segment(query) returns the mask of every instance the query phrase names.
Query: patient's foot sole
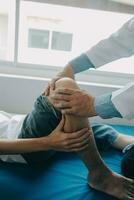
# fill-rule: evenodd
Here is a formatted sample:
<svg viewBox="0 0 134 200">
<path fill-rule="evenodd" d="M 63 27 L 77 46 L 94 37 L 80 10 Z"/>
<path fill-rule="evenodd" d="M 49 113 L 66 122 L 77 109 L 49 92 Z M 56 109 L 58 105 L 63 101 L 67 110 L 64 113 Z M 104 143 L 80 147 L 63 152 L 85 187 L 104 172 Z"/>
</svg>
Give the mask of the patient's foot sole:
<svg viewBox="0 0 134 200">
<path fill-rule="evenodd" d="M 88 182 L 91 187 L 95 189 L 105 193 L 113 196 L 119 199 L 124 200 L 134 200 L 134 180 L 130 179 L 127 178 L 122 176 L 115 173 L 110 172 L 102 173 L 95 172 L 88 175 Z"/>
</svg>

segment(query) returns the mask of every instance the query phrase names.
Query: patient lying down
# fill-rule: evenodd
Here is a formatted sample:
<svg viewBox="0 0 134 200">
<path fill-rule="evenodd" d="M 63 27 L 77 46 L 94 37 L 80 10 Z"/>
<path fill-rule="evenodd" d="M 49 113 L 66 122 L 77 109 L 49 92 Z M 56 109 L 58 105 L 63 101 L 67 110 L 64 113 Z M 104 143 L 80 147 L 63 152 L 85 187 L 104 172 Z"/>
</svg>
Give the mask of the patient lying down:
<svg viewBox="0 0 134 200">
<path fill-rule="evenodd" d="M 65 143 L 64 145 L 68 147 L 67 151 L 73 151 L 77 152 L 80 158 L 82 159 L 89 171 L 88 180 L 89 185 L 93 188 L 111 195 L 120 199 L 127 200 L 134 199 L 134 181 L 128 178 L 119 175 L 112 172 L 105 164 L 101 158 L 97 148 L 104 147 L 102 148 L 106 149 L 111 146 L 116 147 L 114 148 L 122 149 L 129 144 L 134 142 L 134 137 L 122 135 L 109 126 L 99 124 L 91 125 L 89 123 L 88 118 L 81 117 L 77 117 L 72 115 L 65 115 L 63 120 L 61 112 L 54 107 L 52 99 L 53 91 L 51 91 L 49 97 L 42 95 L 36 100 L 32 111 L 28 114 L 24 120 L 22 128 L 18 138 L 27 138 L 44 137 L 42 136 L 50 137 L 53 131 L 57 127 L 61 120 L 65 122 L 62 125 L 63 130 L 69 137 L 71 142 L 69 144 Z M 48 159 L 55 154 L 55 150 L 59 150 L 51 146 L 51 148 L 48 148 L 47 151 L 43 151 L 31 153 L 26 153 L 22 155 L 28 164 L 37 163 L 42 162 Z M 56 84 L 56 88 L 68 88 L 79 89 L 79 88 L 73 79 L 65 78 L 57 81 Z M 80 137 L 75 137 L 77 133 Z M 93 139 L 95 135 L 95 140 Z"/>
</svg>

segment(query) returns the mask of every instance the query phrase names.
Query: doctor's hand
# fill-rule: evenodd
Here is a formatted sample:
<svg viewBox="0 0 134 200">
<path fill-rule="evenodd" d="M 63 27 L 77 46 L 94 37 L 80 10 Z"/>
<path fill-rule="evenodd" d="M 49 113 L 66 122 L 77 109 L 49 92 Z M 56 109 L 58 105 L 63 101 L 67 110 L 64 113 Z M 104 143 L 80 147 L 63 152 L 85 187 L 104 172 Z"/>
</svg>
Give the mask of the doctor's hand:
<svg viewBox="0 0 134 200">
<path fill-rule="evenodd" d="M 89 129 L 87 128 L 82 129 L 78 131 L 71 133 L 65 133 L 63 130 L 64 125 L 65 121 L 64 116 L 61 121 L 57 127 L 48 137 L 50 149 L 56 150 L 57 151 L 74 152 L 80 151 L 86 149 L 88 146 L 89 139 L 91 134 L 90 133 Z"/>
<path fill-rule="evenodd" d="M 69 64 L 67 64 L 62 71 L 57 74 L 56 77 L 51 80 L 48 84 L 47 88 L 46 88 L 44 93 L 42 94 L 48 96 L 49 96 L 50 90 L 50 89 L 53 90 L 55 89 L 55 85 L 56 81 L 57 81 L 62 78 L 67 77 L 74 79 L 74 72 L 72 66 Z"/>
<path fill-rule="evenodd" d="M 56 81 L 57 81 L 62 78 L 64 77 L 62 76 L 57 76 L 51 80 L 48 84 L 48 85 L 45 90 L 43 94 L 41 95 L 49 96 L 50 92 L 50 89 L 54 90 L 55 89 L 55 85 Z"/>
<path fill-rule="evenodd" d="M 95 98 L 84 91 L 83 91 L 76 89 L 56 89 L 51 96 L 51 101 L 56 108 L 61 110 L 62 114 L 70 114 L 83 117 L 91 117 L 96 116 L 96 114 L 94 106 L 94 100 Z"/>
</svg>

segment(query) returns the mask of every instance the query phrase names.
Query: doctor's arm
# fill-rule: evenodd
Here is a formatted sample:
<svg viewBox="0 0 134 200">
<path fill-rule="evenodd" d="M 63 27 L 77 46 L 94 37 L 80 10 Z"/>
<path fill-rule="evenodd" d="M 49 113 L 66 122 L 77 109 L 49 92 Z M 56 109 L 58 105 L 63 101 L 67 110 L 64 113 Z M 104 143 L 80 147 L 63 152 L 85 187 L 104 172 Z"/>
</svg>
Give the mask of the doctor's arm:
<svg viewBox="0 0 134 200">
<path fill-rule="evenodd" d="M 128 84 L 120 89 L 119 89 L 115 91 L 110 94 L 107 94 L 96 97 L 95 102 L 94 100 L 94 105 L 96 112 L 96 114 L 103 118 L 110 118 L 115 117 L 128 119 L 129 120 L 134 119 L 134 83 L 128 83 Z"/>
<path fill-rule="evenodd" d="M 102 40 L 95 45 L 86 52 L 77 57 L 68 63 L 71 65 L 74 72 L 75 73 L 76 73 L 92 68 L 97 68 L 102 66 L 113 61 L 117 60 L 121 58 L 132 56 L 134 53 L 134 47 L 133 43 L 134 39 L 134 17 L 128 21 L 118 30 L 107 38 Z"/>
<path fill-rule="evenodd" d="M 103 65 L 111 62 L 121 58 L 128 57 L 134 54 L 134 47 L 133 43 L 134 39 L 134 17 L 127 22 L 117 31 L 110 36 L 110 37 L 100 41 L 99 43 L 95 45 L 90 49 L 86 52 L 75 58 L 68 63 L 61 72 L 57 74 L 57 76 L 53 79 L 52 80 L 47 89 L 45 94 L 47 95 L 50 87 L 54 88 L 55 86 L 55 82 L 59 79 L 63 77 L 69 77 L 74 79 L 74 74 L 78 73 L 82 71 L 87 70 L 91 68 L 97 68 L 103 66 Z"/>
<path fill-rule="evenodd" d="M 102 40 L 95 45 L 86 52 L 77 57 L 68 63 L 71 65 L 74 72 L 75 73 L 76 73 L 92 68 L 97 68 L 102 66 L 113 61 L 117 60 L 121 58 L 132 56 L 134 53 L 134 47 L 133 43 L 134 39 L 134 17 L 128 21 L 118 30 L 107 38 Z"/>
<path fill-rule="evenodd" d="M 79 116 L 88 117 L 99 116 L 102 118 L 106 119 L 116 117 L 120 118 L 133 119 L 134 117 L 134 105 L 133 107 L 134 101 L 134 83 L 130 83 L 124 87 L 112 93 L 109 93 L 95 97 L 84 91 L 79 90 L 65 89 L 56 89 L 52 98 L 54 106 L 62 110 L 63 115 L 64 114 L 71 114 Z"/>
</svg>

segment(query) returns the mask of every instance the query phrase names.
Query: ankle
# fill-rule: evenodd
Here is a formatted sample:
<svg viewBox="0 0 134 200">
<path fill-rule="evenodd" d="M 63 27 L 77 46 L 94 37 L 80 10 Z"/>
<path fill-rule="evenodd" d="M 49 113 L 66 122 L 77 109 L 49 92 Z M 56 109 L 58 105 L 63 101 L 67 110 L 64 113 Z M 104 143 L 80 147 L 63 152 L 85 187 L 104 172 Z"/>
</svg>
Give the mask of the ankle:
<svg viewBox="0 0 134 200">
<path fill-rule="evenodd" d="M 101 179 L 102 180 L 103 178 L 103 180 L 107 178 L 105 177 L 108 177 L 112 175 L 113 174 L 112 171 L 105 167 L 106 168 L 101 168 L 94 170 L 90 171 L 89 176 L 91 181 L 95 181 L 93 180 L 97 181 L 98 179 L 99 183 Z"/>
</svg>

